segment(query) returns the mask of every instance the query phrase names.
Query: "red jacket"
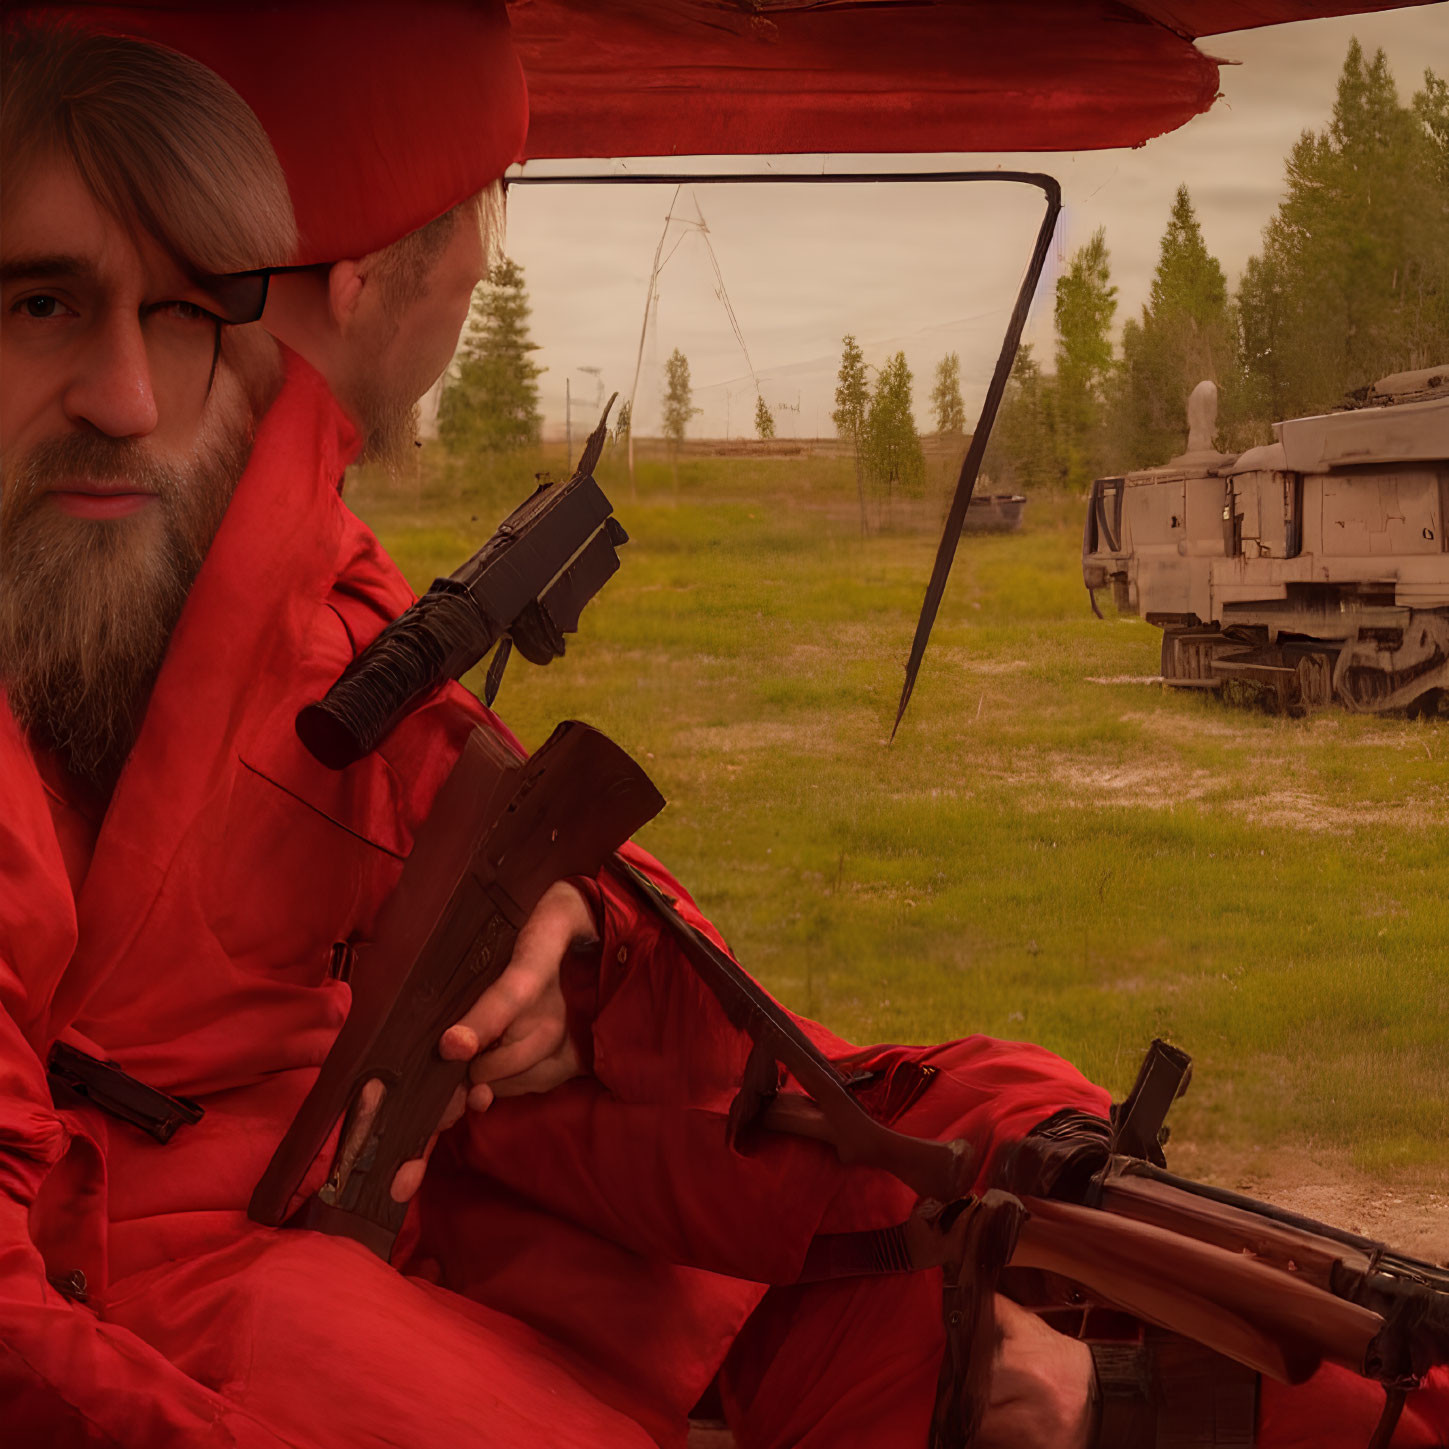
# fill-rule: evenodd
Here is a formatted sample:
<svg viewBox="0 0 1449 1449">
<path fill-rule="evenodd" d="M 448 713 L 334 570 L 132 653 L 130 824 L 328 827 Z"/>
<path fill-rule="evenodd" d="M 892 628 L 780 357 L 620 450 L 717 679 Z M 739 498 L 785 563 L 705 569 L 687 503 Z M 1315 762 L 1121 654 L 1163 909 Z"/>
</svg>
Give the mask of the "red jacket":
<svg viewBox="0 0 1449 1449">
<path fill-rule="evenodd" d="M 379 752 L 337 774 L 315 764 L 295 739 L 293 717 L 413 595 L 338 492 L 355 437 L 315 373 L 292 358 L 285 390 L 260 427 L 252 458 L 173 637 L 134 751 L 119 779 L 78 897 L 73 893 L 38 770 L 8 712 L 0 705 L 0 1401 L 19 1443 L 164 1445 L 398 1442 L 389 1405 L 424 1444 L 486 1414 L 490 1445 L 681 1443 L 684 1417 L 769 1281 L 789 1281 L 827 1211 L 832 1226 L 873 1225 L 903 1215 L 909 1195 L 875 1173 L 848 1179 L 818 1144 L 784 1139 L 743 1160 L 723 1146 L 723 1119 L 748 1046 L 652 924 L 622 894 L 601 886 L 603 942 L 592 1010 L 594 1075 L 539 1098 L 503 1103 L 458 1131 L 431 1171 L 409 1230 L 415 1267 L 444 1287 L 403 1276 L 347 1241 L 251 1225 L 244 1205 L 348 1010 L 349 990 L 328 975 L 334 942 L 365 938 L 435 793 L 472 727 L 502 728 L 467 692 L 453 686 L 398 728 Z M 923 1061 L 941 1068 L 924 1092 L 901 1092 L 898 1116 L 916 1129 L 967 1136 L 985 1166 L 996 1149 L 1063 1105 L 1105 1110 L 1105 1095 L 1047 1052 L 977 1039 L 928 1052 L 884 1048 L 864 1059 L 919 1086 Z M 167 1091 L 200 1099 L 206 1116 L 164 1146 L 86 1106 L 54 1108 L 41 1062 L 60 1035 Z M 90 1300 L 76 1303 L 46 1282 L 81 1268 Z M 849 1049 L 811 1024 L 828 1051 Z"/>
</svg>

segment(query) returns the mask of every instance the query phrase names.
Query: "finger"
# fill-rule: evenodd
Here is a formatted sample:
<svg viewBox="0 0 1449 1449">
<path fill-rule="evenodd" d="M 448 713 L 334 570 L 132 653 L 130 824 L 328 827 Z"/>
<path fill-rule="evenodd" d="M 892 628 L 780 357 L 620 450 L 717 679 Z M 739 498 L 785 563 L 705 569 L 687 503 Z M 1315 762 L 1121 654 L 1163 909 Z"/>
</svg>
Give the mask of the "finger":
<svg viewBox="0 0 1449 1449">
<path fill-rule="evenodd" d="M 568 881 L 559 881 L 549 888 L 540 903 L 555 914 L 561 927 L 566 929 L 570 946 L 581 947 L 598 943 L 598 925 L 591 907 L 582 893 Z"/>
<path fill-rule="evenodd" d="M 477 1083 L 470 1088 L 467 1094 L 467 1110 L 478 1112 L 484 1112 L 491 1106 L 494 1100 L 494 1093 L 492 1087 L 486 1083 Z"/>
<path fill-rule="evenodd" d="M 580 1074 L 580 1068 L 575 1057 L 561 1052 L 552 1055 L 524 1072 L 490 1083 L 495 1096 L 499 1099 L 549 1091 Z"/>
<path fill-rule="evenodd" d="M 444 1060 L 457 1061 L 468 1061 L 478 1054 L 481 1044 L 476 1033 L 471 1027 L 460 1022 L 448 1028 L 440 1039 L 439 1052 Z"/>
<path fill-rule="evenodd" d="M 468 1093 L 464 1085 L 459 1085 L 454 1091 L 439 1123 L 439 1132 L 446 1132 L 460 1120 L 465 1112 Z"/>
<path fill-rule="evenodd" d="M 516 947 L 514 955 L 508 966 L 495 982 L 482 993 L 471 1009 L 443 1034 L 439 1044 L 440 1053 L 450 1060 L 465 1060 L 483 1047 L 499 1039 L 536 998 L 542 986 L 528 956 L 524 957 L 521 966 L 519 953 Z M 465 1055 L 464 1050 L 471 1038 L 473 1050 Z"/>
<path fill-rule="evenodd" d="M 507 1041 L 476 1056 L 469 1065 L 468 1073 L 471 1081 L 493 1083 L 526 1072 L 558 1051 L 566 1037 L 559 1023 L 541 1022 L 516 1041 Z"/>
<path fill-rule="evenodd" d="M 449 1060 L 466 1060 L 483 1047 L 503 1038 L 515 1021 L 557 983 L 561 962 L 573 945 L 597 937 L 592 913 L 580 891 L 566 882 L 556 882 L 542 897 L 520 931 L 507 966 L 467 1013 L 443 1034 L 439 1044 L 440 1054 Z"/>
<path fill-rule="evenodd" d="M 407 1161 L 398 1168 L 390 1188 L 390 1196 L 395 1203 L 407 1203 L 422 1184 L 428 1162 L 436 1145 L 439 1134 L 435 1132 L 429 1139 L 420 1158 Z"/>
<path fill-rule="evenodd" d="M 572 1039 L 565 1035 L 556 1049 L 518 1072 L 488 1081 L 495 1096 L 501 1098 L 548 1091 L 581 1074 L 583 1069 Z"/>
</svg>

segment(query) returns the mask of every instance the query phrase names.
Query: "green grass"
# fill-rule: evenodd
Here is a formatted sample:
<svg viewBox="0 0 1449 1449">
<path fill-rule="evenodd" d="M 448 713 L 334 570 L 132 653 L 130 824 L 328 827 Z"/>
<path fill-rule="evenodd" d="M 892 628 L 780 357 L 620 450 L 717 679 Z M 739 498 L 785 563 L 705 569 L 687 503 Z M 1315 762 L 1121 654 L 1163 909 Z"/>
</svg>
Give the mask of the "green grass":
<svg viewBox="0 0 1449 1449">
<path fill-rule="evenodd" d="M 922 528 L 860 535 L 853 477 L 844 459 L 683 460 L 677 488 L 663 463 L 641 466 L 637 502 L 612 460 L 599 474 L 631 536 L 621 571 L 591 607 L 566 657 L 546 670 L 511 664 L 499 707 L 526 742 L 537 745 L 564 716 L 595 722 L 642 761 L 671 803 L 639 837 L 682 877 L 749 967 L 786 1002 L 856 1040 L 924 1041 L 977 1032 L 1043 1042 L 1121 1094 L 1153 1034 L 1167 1035 L 1197 1058 L 1193 1089 L 1174 1114 L 1176 1132 L 1210 1148 L 1287 1142 L 1345 1152 L 1365 1170 L 1449 1166 L 1449 1094 L 1445 1090 L 1449 915 L 1442 864 L 1449 734 L 1439 723 L 1324 715 L 1293 722 L 1136 682 L 1092 682 L 1156 673 L 1159 633 L 1136 619 L 1093 619 L 1080 581 L 1080 504 L 1074 499 L 1033 499 L 1023 534 L 964 542 L 908 715 L 894 744 L 886 742 L 935 539 Z M 532 460 L 494 469 L 433 470 L 429 487 L 389 491 L 366 479 L 353 500 L 418 588 L 459 564 L 531 484 Z"/>
</svg>

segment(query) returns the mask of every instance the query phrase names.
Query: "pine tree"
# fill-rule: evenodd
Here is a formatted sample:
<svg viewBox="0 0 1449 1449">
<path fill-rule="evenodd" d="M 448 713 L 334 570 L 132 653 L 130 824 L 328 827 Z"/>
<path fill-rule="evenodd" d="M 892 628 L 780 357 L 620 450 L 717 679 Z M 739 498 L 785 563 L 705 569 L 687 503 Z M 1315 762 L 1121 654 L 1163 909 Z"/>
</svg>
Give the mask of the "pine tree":
<svg viewBox="0 0 1449 1449">
<path fill-rule="evenodd" d="M 521 266 L 505 258 L 475 292 L 452 379 L 444 389 L 439 408 L 439 435 L 451 450 L 463 452 L 505 451 L 537 444 L 541 431 L 537 379 L 543 371 L 529 357 L 537 348 L 528 333 L 529 306 Z"/>
<path fill-rule="evenodd" d="M 1159 464 L 1183 450 L 1186 434 L 1186 398 L 1199 381 L 1213 379 L 1230 399 L 1236 396 L 1238 367 L 1236 332 L 1222 267 L 1206 248 L 1186 185 L 1178 187 L 1146 305 L 1139 320 L 1131 318 L 1124 326 L 1121 363 L 1111 421 L 1113 461 L 1127 468 Z"/>
<path fill-rule="evenodd" d="M 614 430 L 614 440 L 616 445 L 626 442 L 630 433 L 632 408 L 631 401 L 626 399 L 621 405 L 617 415 Z"/>
<path fill-rule="evenodd" d="M 755 412 L 755 424 L 758 436 L 763 440 L 773 439 L 775 435 L 775 425 L 772 413 L 761 395 L 757 395 L 757 400 Z"/>
<path fill-rule="evenodd" d="M 1043 375 L 1030 344 L 1021 343 L 983 462 L 982 473 L 1013 493 L 1059 486 L 1062 478 L 1057 452 L 1055 379 Z"/>
<path fill-rule="evenodd" d="M 663 399 L 662 433 L 676 455 L 684 440 L 689 420 L 703 410 L 692 405 L 692 388 L 688 360 L 676 347 L 667 362 L 665 371 L 666 383 Z"/>
<path fill-rule="evenodd" d="M 1104 408 L 1107 383 L 1113 368 L 1111 329 L 1116 309 L 1117 288 L 1110 283 L 1110 258 L 1103 229 L 1098 228 L 1087 244 L 1073 255 L 1068 269 L 1057 281 L 1054 316 L 1056 330 L 1055 379 L 1056 454 L 1059 477 L 1072 486 L 1083 487 L 1101 471 L 1104 452 Z"/>
<path fill-rule="evenodd" d="M 843 349 L 835 396 L 835 409 L 832 416 L 838 435 L 849 443 L 853 454 L 863 534 L 869 532 L 864 487 L 864 470 L 862 452 L 869 396 L 863 354 L 853 334 L 847 334 L 843 339 Z"/>
<path fill-rule="evenodd" d="M 1287 162 L 1287 195 L 1264 232 L 1262 251 L 1248 264 L 1238 295 L 1238 311 L 1249 397 L 1257 416 L 1265 421 L 1331 408 L 1348 391 L 1387 373 L 1437 362 L 1449 355 L 1449 94 L 1432 71 L 1409 108 L 1402 106 L 1383 51 L 1369 61 L 1354 40 L 1340 74 L 1331 123 L 1323 133 L 1304 132 Z"/>
<path fill-rule="evenodd" d="M 867 475 L 885 491 L 888 506 L 897 485 L 905 492 L 919 493 L 924 483 L 925 460 L 914 418 L 912 391 L 913 378 L 903 352 L 897 352 L 879 372 L 875 389 L 871 396 L 864 428 L 863 461 Z"/>
<path fill-rule="evenodd" d="M 960 384 L 960 365 L 959 354 L 953 352 L 941 359 L 937 366 L 931 405 L 936 424 L 938 434 L 965 434 L 965 413 Z"/>
</svg>

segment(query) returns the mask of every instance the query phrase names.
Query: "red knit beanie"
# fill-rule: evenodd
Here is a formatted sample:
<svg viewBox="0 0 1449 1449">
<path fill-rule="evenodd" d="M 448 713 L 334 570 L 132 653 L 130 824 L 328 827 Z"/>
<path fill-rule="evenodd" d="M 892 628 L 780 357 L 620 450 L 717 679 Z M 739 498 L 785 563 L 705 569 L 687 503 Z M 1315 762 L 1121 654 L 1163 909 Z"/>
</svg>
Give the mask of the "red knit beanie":
<svg viewBox="0 0 1449 1449">
<path fill-rule="evenodd" d="M 264 124 L 287 176 L 301 240 L 297 262 L 309 263 L 361 257 L 426 224 L 495 180 L 522 152 L 527 126 L 527 97 L 522 69 L 513 45 L 504 0 L 292 0 L 261 4 L 232 0 L 152 0 L 128 5 L 69 0 L 65 3 L 6 3 L 6 14 L 49 15 L 83 26 L 163 44 L 205 63 L 236 89 Z"/>
</svg>

